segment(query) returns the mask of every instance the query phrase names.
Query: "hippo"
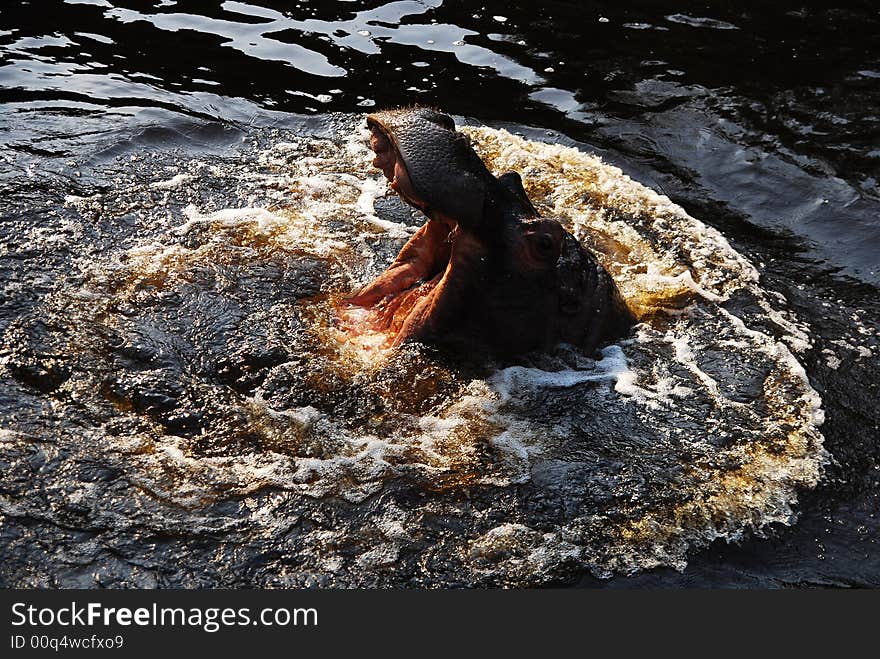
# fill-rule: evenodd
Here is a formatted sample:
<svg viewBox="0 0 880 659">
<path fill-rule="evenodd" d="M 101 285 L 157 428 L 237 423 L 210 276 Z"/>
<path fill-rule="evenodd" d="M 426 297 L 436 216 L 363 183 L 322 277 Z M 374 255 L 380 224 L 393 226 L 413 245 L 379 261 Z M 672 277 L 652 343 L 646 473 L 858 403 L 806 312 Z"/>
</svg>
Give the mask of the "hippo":
<svg viewBox="0 0 880 659">
<path fill-rule="evenodd" d="M 591 253 L 555 219 L 541 216 L 528 198 L 519 173 L 508 172 L 496 177 L 490 172 L 450 116 L 432 108 L 412 107 L 377 112 L 367 117 L 374 166 L 382 171 L 393 190 L 406 202 L 419 210 L 428 218 L 379 277 L 346 299 L 346 304 L 370 309 L 374 328 L 387 334 L 391 346 L 413 341 L 468 354 L 479 352 L 501 357 L 548 350 L 561 343 L 572 344 L 592 353 L 601 343 L 621 336 L 634 321 L 611 277 Z"/>
</svg>

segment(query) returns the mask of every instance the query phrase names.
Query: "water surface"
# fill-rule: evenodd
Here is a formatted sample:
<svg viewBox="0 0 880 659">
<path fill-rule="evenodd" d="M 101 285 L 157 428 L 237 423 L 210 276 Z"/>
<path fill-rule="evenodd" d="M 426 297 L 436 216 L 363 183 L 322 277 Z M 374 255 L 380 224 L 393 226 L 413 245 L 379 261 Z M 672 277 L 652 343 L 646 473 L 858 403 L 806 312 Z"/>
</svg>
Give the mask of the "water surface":
<svg viewBox="0 0 880 659">
<path fill-rule="evenodd" d="M 3 582 L 12 585 L 442 585 L 572 583 L 587 585 L 876 585 L 880 577 L 877 532 L 878 209 L 878 15 L 867 2 L 834 9 L 715 4 L 622 7 L 560 2 L 541 7 L 430 2 L 240 3 L 78 1 L 0 7 L 3 187 L 3 478 L 2 514 Z M 418 351 L 398 355 L 377 369 L 333 343 L 332 297 L 378 273 L 419 220 L 388 195 L 369 167 L 357 112 L 411 102 L 439 105 L 466 123 L 511 131 L 473 132 L 486 157 L 502 167 L 531 168 L 531 190 L 601 252 L 636 301 L 673 300 L 687 316 L 650 314 L 633 338 L 595 357 L 566 352 L 516 365 L 461 365 Z M 537 164 L 560 154 L 558 144 L 596 154 L 678 205 L 662 228 L 639 234 L 647 217 L 595 192 L 588 204 L 565 193 L 565 183 L 590 189 L 600 172 L 620 185 L 624 175 L 577 155 L 564 177 Z M 664 286 L 655 287 L 620 255 L 637 244 Z M 668 286 L 685 268 L 702 292 Z M 517 133 L 531 140 L 530 156 L 516 156 Z M 627 187 L 627 199 L 653 199 L 642 187 Z M 796 432 L 799 448 L 780 441 Z"/>
</svg>

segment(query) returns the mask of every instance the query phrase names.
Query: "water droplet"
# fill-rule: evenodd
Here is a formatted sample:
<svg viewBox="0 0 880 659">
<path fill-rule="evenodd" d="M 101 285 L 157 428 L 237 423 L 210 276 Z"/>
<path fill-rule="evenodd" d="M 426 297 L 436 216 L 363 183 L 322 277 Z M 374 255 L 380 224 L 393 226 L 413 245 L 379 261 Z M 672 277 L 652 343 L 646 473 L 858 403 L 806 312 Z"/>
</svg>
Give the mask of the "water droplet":
<svg viewBox="0 0 880 659">
<path fill-rule="evenodd" d="M 493 16 L 493 20 L 494 20 L 501 23 L 505 23 L 508 19 L 507 17 L 498 15 L 499 16 Z"/>
<path fill-rule="evenodd" d="M 603 16 L 604 17 L 599 17 L 598 21 L 601 23 L 608 23 L 609 21 L 609 19 L 608 18 Z"/>
<path fill-rule="evenodd" d="M 356 33 L 359 35 L 367 37 L 367 36 L 371 36 L 371 32 L 368 30 L 360 30 Z"/>
<path fill-rule="evenodd" d="M 552 67 L 548 67 L 544 69 L 544 72 L 549 73 L 554 73 L 555 71 L 556 70 Z"/>
<path fill-rule="evenodd" d="M 315 101 L 316 100 L 322 103 L 330 103 L 333 99 L 332 95 L 326 94 L 320 94 L 315 97 Z"/>
<path fill-rule="evenodd" d="M 436 42 L 432 39 L 430 39 L 425 42 L 428 44 L 433 44 Z"/>
<path fill-rule="evenodd" d="M 365 99 L 356 104 L 361 107 L 371 107 L 375 106 L 375 101 L 371 99 Z"/>
<path fill-rule="evenodd" d="M 457 40 L 452 43 L 453 46 L 460 46 L 465 45 L 465 42 L 461 40 Z"/>
</svg>

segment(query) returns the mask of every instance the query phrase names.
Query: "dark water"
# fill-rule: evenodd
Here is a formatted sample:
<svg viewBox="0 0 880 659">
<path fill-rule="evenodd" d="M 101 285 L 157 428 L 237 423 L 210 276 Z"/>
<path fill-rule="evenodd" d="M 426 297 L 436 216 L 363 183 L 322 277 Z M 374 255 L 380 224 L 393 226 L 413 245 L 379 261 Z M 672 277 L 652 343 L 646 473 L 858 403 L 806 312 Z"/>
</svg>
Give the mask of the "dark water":
<svg viewBox="0 0 880 659">
<path fill-rule="evenodd" d="M 246 187 L 258 154 L 298 135 L 334 135 L 355 130 L 354 112 L 409 103 L 433 104 L 462 117 L 596 152 L 720 232 L 759 269 L 761 289 L 784 297 L 786 311 L 804 327 L 812 344 L 797 355 L 826 412 L 822 431 L 831 460 L 818 487 L 799 492 L 796 524 L 764 524 L 732 545 L 723 540 L 689 553 L 686 569 L 655 568 L 601 580 L 574 564 L 548 567 L 549 582 L 601 586 L 880 586 L 880 454 L 878 379 L 880 360 L 880 12 L 868 1 L 819 10 L 788 3 L 615 4 L 386 2 L 196 3 L 80 1 L 7 3 L 0 7 L 0 113 L 3 275 L 0 417 L 4 431 L 0 491 L 0 574 L 4 585 L 218 585 L 391 583 L 428 584 L 521 583 L 515 569 L 475 579 L 449 537 L 482 530 L 481 520 L 548 521 L 547 507 L 596 499 L 592 481 L 571 477 L 560 495 L 507 487 L 498 495 L 406 477 L 391 479 L 379 494 L 364 486 L 364 500 L 303 497 L 271 483 L 254 487 L 206 479 L 201 505 L 152 472 L 148 446 L 114 444 L 109 458 L 88 446 L 106 435 L 138 437 L 156 426 L 189 442 L 185 449 L 219 460 L 290 441 L 284 427 L 258 436 L 231 433 L 234 396 L 265 391 L 277 409 L 304 387 L 300 373 L 281 368 L 303 343 L 302 331 L 273 324 L 285 301 L 344 289 L 346 279 L 294 246 L 251 253 L 245 269 L 232 257 L 216 272 L 203 263 L 179 283 L 127 296 L 125 263 L 92 274 L 86 266 L 166 238 L 191 203 L 202 212 L 277 202 L 269 188 Z M 317 409 L 343 408 L 341 435 L 373 408 L 395 410 L 382 393 L 419 370 L 400 363 L 356 390 L 335 384 L 307 401 Z M 395 550 L 393 510 L 418 510 L 425 531 L 400 555 L 382 558 L 383 543 L 369 537 L 321 540 L 315 529 L 355 529 L 386 518 L 387 552 Z M 341 559 L 370 554 L 364 572 L 399 561 L 404 577 L 365 579 L 321 562 L 322 551 Z M 428 360 L 427 390 L 413 405 L 427 408 L 458 394 L 431 379 Z M 611 498 L 636 492 L 661 500 L 660 490 L 617 474 Z M 180 172 L 192 178 L 168 200 L 154 184 Z M 290 452 L 317 459 L 330 449 L 308 435 Z M 85 372 L 101 395 L 77 398 L 66 386 Z M 671 458 L 655 463 L 658 484 L 677 482 Z M 195 232 L 182 243 L 212 256 L 212 239 Z M 287 526 L 247 523 L 264 510 L 276 510 Z M 138 477 L 125 476 L 127 462 L 144 462 Z M 181 381 L 162 379 L 162 359 Z M 557 403 L 600 405 L 596 396 Z M 230 228 L 229 244 L 251 245 Z M 96 199 L 93 205 L 65 202 L 71 196 Z M 392 254 L 397 243 L 389 239 L 376 253 Z M 327 379 L 334 369 L 308 362 Z M 532 534 L 520 544 L 550 542 Z M 303 267 L 285 266 L 292 254 Z"/>
</svg>

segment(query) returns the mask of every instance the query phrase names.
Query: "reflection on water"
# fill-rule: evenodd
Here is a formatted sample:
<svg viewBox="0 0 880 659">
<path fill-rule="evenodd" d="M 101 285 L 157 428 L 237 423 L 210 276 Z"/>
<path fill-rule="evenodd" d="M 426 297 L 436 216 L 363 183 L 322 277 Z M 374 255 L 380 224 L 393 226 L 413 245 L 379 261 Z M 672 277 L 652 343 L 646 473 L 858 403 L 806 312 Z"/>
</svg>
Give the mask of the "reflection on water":
<svg viewBox="0 0 880 659">
<path fill-rule="evenodd" d="M 879 583 L 877 397 L 880 170 L 876 150 L 878 82 L 877 13 L 859 3 L 837 9 L 639 3 L 625 7 L 563 2 L 542 6 L 440 2 L 220 2 L 194 9 L 189 3 L 110 0 L 71 0 L 0 6 L 0 169 L 3 309 L 0 313 L 0 454 L 5 465 L 0 503 L 2 582 L 21 585 L 521 585 L 641 570 L 630 584 Z M 468 118 L 468 131 L 492 167 L 522 171 L 530 193 L 600 255 L 643 323 L 627 340 L 594 356 L 563 349 L 514 364 L 460 364 L 415 347 L 393 353 L 343 340 L 333 300 L 381 271 L 421 220 L 370 173 L 358 118 L 347 113 L 412 102 L 431 103 Z M 733 540 L 757 532 L 771 537 L 736 548 L 694 553 L 715 538 Z M 587 155 L 593 150 L 702 220 Z M 649 567 L 685 565 L 683 577 Z"/>
<path fill-rule="evenodd" d="M 484 120 L 511 121 L 558 127 L 574 138 L 613 148 L 663 174 L 671 171 L 766 228 L 801 238 L 812 256 L 874 284 L 879 279 L 877 206 L 880 202 L 876 113 L 865 112 L 878 101 L 878 15 L 861 7 L 828 9 L 723 6 L 690 10 L 639 3 L 625 8 L 562 2 L 543 7 L 487 5 L 476 8 L 438 0 L 400 0 L 388 2 L 247 3 L 228 0 L 196 9 L 177 2 L 53 2 L 51 12 L 15 2 L 0 8 L 0 98 L 7 101 L 57 100 L 114 107 L 133 105 L 162 106 L 200 116 L 248 122 L 263 108 L 311 113 L 420 102 Z M 757 200 L 742 192 L 761 180 L 765 186 Z"/>
</svg>

